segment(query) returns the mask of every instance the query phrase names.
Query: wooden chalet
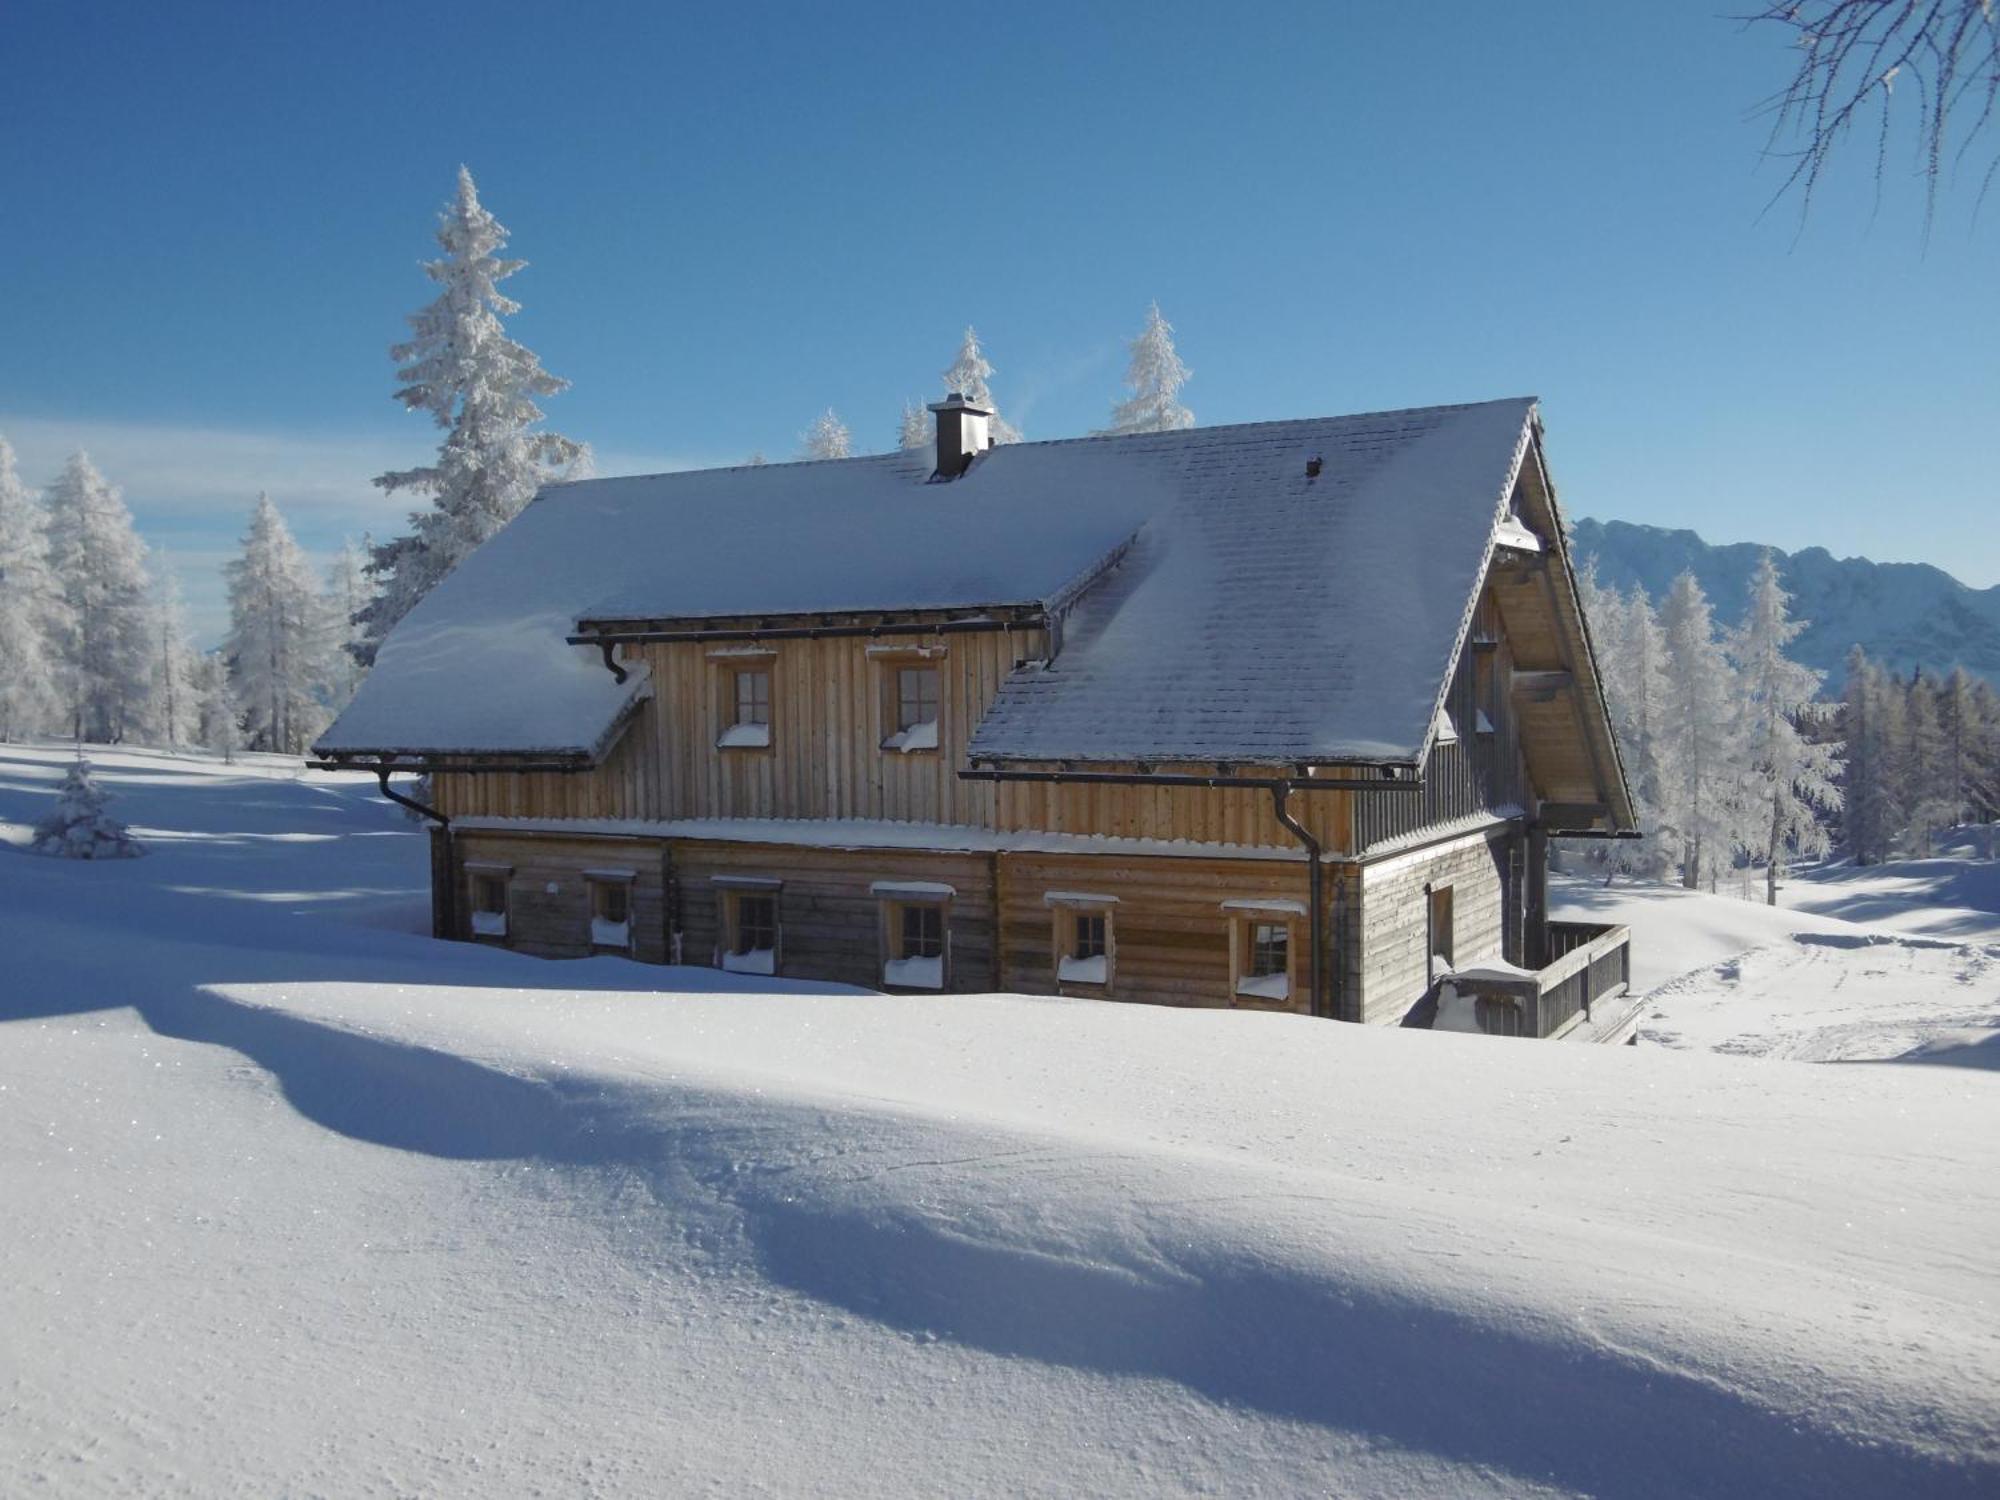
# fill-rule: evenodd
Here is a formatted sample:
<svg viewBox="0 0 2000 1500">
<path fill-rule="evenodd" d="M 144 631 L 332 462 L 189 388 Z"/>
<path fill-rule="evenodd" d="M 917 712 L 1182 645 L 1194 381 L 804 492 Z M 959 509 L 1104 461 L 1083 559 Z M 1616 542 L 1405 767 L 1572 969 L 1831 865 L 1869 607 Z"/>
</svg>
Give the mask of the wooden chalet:
<svg viewBox="0 0 2000 1500">
<path fill-rule="evenodd" d="M 1547 837 L 1625 835 L 1635 826 L 1531 400 L 990 447 L 985 413 L 955 397 L 937 405 L 937 451 L 553 485 L 417 606 L 389 637 L 359 695 L 315 747 L 322 764 L 392 773 L 430 772 L 436 932 L 554 957 L 602 954 L 912 991 L 1056 993 L 1118 1001 L 1285 1010 L 1353 1021 L 1425 1024 L 1448 975 L 1466 973 L 1479 1029 L 1553 1035 L 1626 975 L 1624 930 L 1552 926 L 1544 904 Z"/>
</svg>

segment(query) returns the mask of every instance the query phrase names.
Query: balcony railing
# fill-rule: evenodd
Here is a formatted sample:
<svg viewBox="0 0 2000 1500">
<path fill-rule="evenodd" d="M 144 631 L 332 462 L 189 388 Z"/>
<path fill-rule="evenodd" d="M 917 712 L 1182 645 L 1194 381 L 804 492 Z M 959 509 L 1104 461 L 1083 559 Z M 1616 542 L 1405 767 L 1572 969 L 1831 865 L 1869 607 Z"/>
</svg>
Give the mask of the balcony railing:
<svg viewBox="0 0 2000 1500">
<path fill-rule="evenodd" d="M 1501 964 L 1472 966 L 1444 977 L 1438 1024 L 1448 1029 L 1481 1031 L 1489 1034 L 1554 1038 L 1590 1017 L 1594 1003 L 1625 993 L 1630 983 L 1630 932 L 1626 926 L 1551 922 L 1548 927 L 1549 964 L 1535 972 Z"/>
</svg>

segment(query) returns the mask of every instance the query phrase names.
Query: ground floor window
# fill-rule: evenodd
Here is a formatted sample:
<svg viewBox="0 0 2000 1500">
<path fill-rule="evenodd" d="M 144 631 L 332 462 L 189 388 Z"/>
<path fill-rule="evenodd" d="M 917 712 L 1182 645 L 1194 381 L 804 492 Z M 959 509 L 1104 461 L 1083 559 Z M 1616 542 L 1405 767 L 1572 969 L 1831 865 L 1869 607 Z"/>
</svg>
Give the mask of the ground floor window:
<svg viewBox="0 0 2000 1500">
<path fill-rule="evenodd" d="M 1292 998 L 1291 963 L 1299 928 L 1306 912 L 1303 903 L 1285 900 L 1224 902 L 1225 909 L 1231 912 L 1232 992 L 1238 999 L 1253 1003 L 1289 1002 Z"/>
<path fill-rule="evenodd" d="M 585 871 L 585 876 L 590 892 L 590 937 L 593 948 L 628 951 L 632 948 L 632 888 L 635 877 L 632 871 Z"/>
<path fill-rule="evenodd" d="M 778 972 L 780 940 L 779 881 L 747 877 L 738 879 L 719 879 L 722 922 L 719 966 L 725 970 L 738 973 L 770 975 Z"/>
<path fill-rule="evenodd" d="M 1074 986 L 1108 990 L 1112 981 L 1115 952 L 1113 910 L 1117 903 L 1117 897 L 1055 890 L 1044 895 L 1053 917 L 1052 946 L 1057 987 Z"/>
<path fill-rule="evenodd" d="M 1449 885 L 1431 888 L 1429 895 L 1428 924 L 1433 978 L 1450 972 L 1455 962 L 1455 945 L 1453 927 L 1453 891 Z"/>
<path fill-rule="evenodd" d="M 876 882 L 871 889 L 882 902 L 883 982 L 890 987 L 941 990 L 945 987 L 949 957 L 949 902 L 954 892 L 952 887 L 925 882 Z"/>
<path fill-rule="evenodd" d="M 511 867 L 468 862 L 467 867 L 471 895 L 470 912 L 470 928 L 473 935 L 483 937 L 506 937 L 508 929 L 508 892 Z"/>
</svg>

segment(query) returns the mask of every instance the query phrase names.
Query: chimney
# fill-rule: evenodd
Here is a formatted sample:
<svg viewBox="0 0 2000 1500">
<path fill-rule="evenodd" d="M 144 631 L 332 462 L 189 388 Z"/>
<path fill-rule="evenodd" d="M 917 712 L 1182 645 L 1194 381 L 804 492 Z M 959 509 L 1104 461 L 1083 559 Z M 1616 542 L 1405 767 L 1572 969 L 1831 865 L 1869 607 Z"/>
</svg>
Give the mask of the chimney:
<svg viewBox="0 0 2000 1500">
<path fill-rule="evenodd" d="M 930 404 L 927 409 L 935 415 L 936 433 L 936 478 L 953 479 L 963 474 L 976 456 L 990 446 L 989 420 L 992 411 L 970 403 L 961 393 L 953 392 L 940 402 Z"/>
</svg>

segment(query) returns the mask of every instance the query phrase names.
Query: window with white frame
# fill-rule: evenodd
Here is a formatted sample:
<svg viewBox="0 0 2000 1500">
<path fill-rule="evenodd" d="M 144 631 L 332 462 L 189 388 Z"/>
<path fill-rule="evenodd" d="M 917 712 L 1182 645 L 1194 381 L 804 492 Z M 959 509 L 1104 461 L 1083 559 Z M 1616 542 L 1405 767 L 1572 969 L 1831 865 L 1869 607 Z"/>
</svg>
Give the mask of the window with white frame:
<svg viewBox="0 0 2000 1500">
<path fill-rule="evenodd" d="M 1293 996 L 1291 965 L 1305 911 L 1304 904 L 1287 899 L 1226 901 L 1222 904 L 1230 916 L 1232 993 L 1239 1003 L 1289 1004 Z"/>
<path fill-rule="evenodd" d="M 905 753 L 938 749 L 941 706 L 941 678 L 937 666 L 926 662 L 899 661 L 891 657 L 885 661 L 884 720 L 889 732 L 882 741 L 882 748 Z"/>
<path fill-rule="evenodd" d="M 506 937 L 508 929 L 508 903 L 509 881 L 512 871 L 510 866 L 468 862 L 467 867 L 470 895 L 469 927 L 474 937 Z"/>
<path fill-rule="evenodd" d="M 777 974 L 780 956 L 780 883 L 773 878 L 717 878 L 722 917 L 719 966 L 729 972 L 765 975 Z"/>
<path fill-rule="evenodd" d="M 592 948 L 629 952 L 632 947 L 632 896 L 635 874 L 631 871 L 584 871 L 590 897 L 590 938 Z"/>
<path fill-rule="evenodd" d="M 883 983 L 889 987 L 941 990 L 946 986 L 949 960 L 949 902 L 954 893 L 952 887 L 925 882 L 876 882 L 870 889 L 882 902 Z"/>
<path fill-rule="evenodd" d="M 1066 993 L 1072 986 L 1092 994 L 1109 991 L 1113 980 L 1115 952 L 1113 909 L 1118 903 L 1115 896 L 1051 890 L 1044 898 L 1052 913 L 1052 949 L 1058 990 Z"/>
<path fill-rule="evenodd" d="M 769 747 L 772 742 L 772 673 L 768 660 L 754 664 L 726 666 L 722 673 L 723 722 L 716 741 L 719 748 L 755 749 Z"/>
</svg>

